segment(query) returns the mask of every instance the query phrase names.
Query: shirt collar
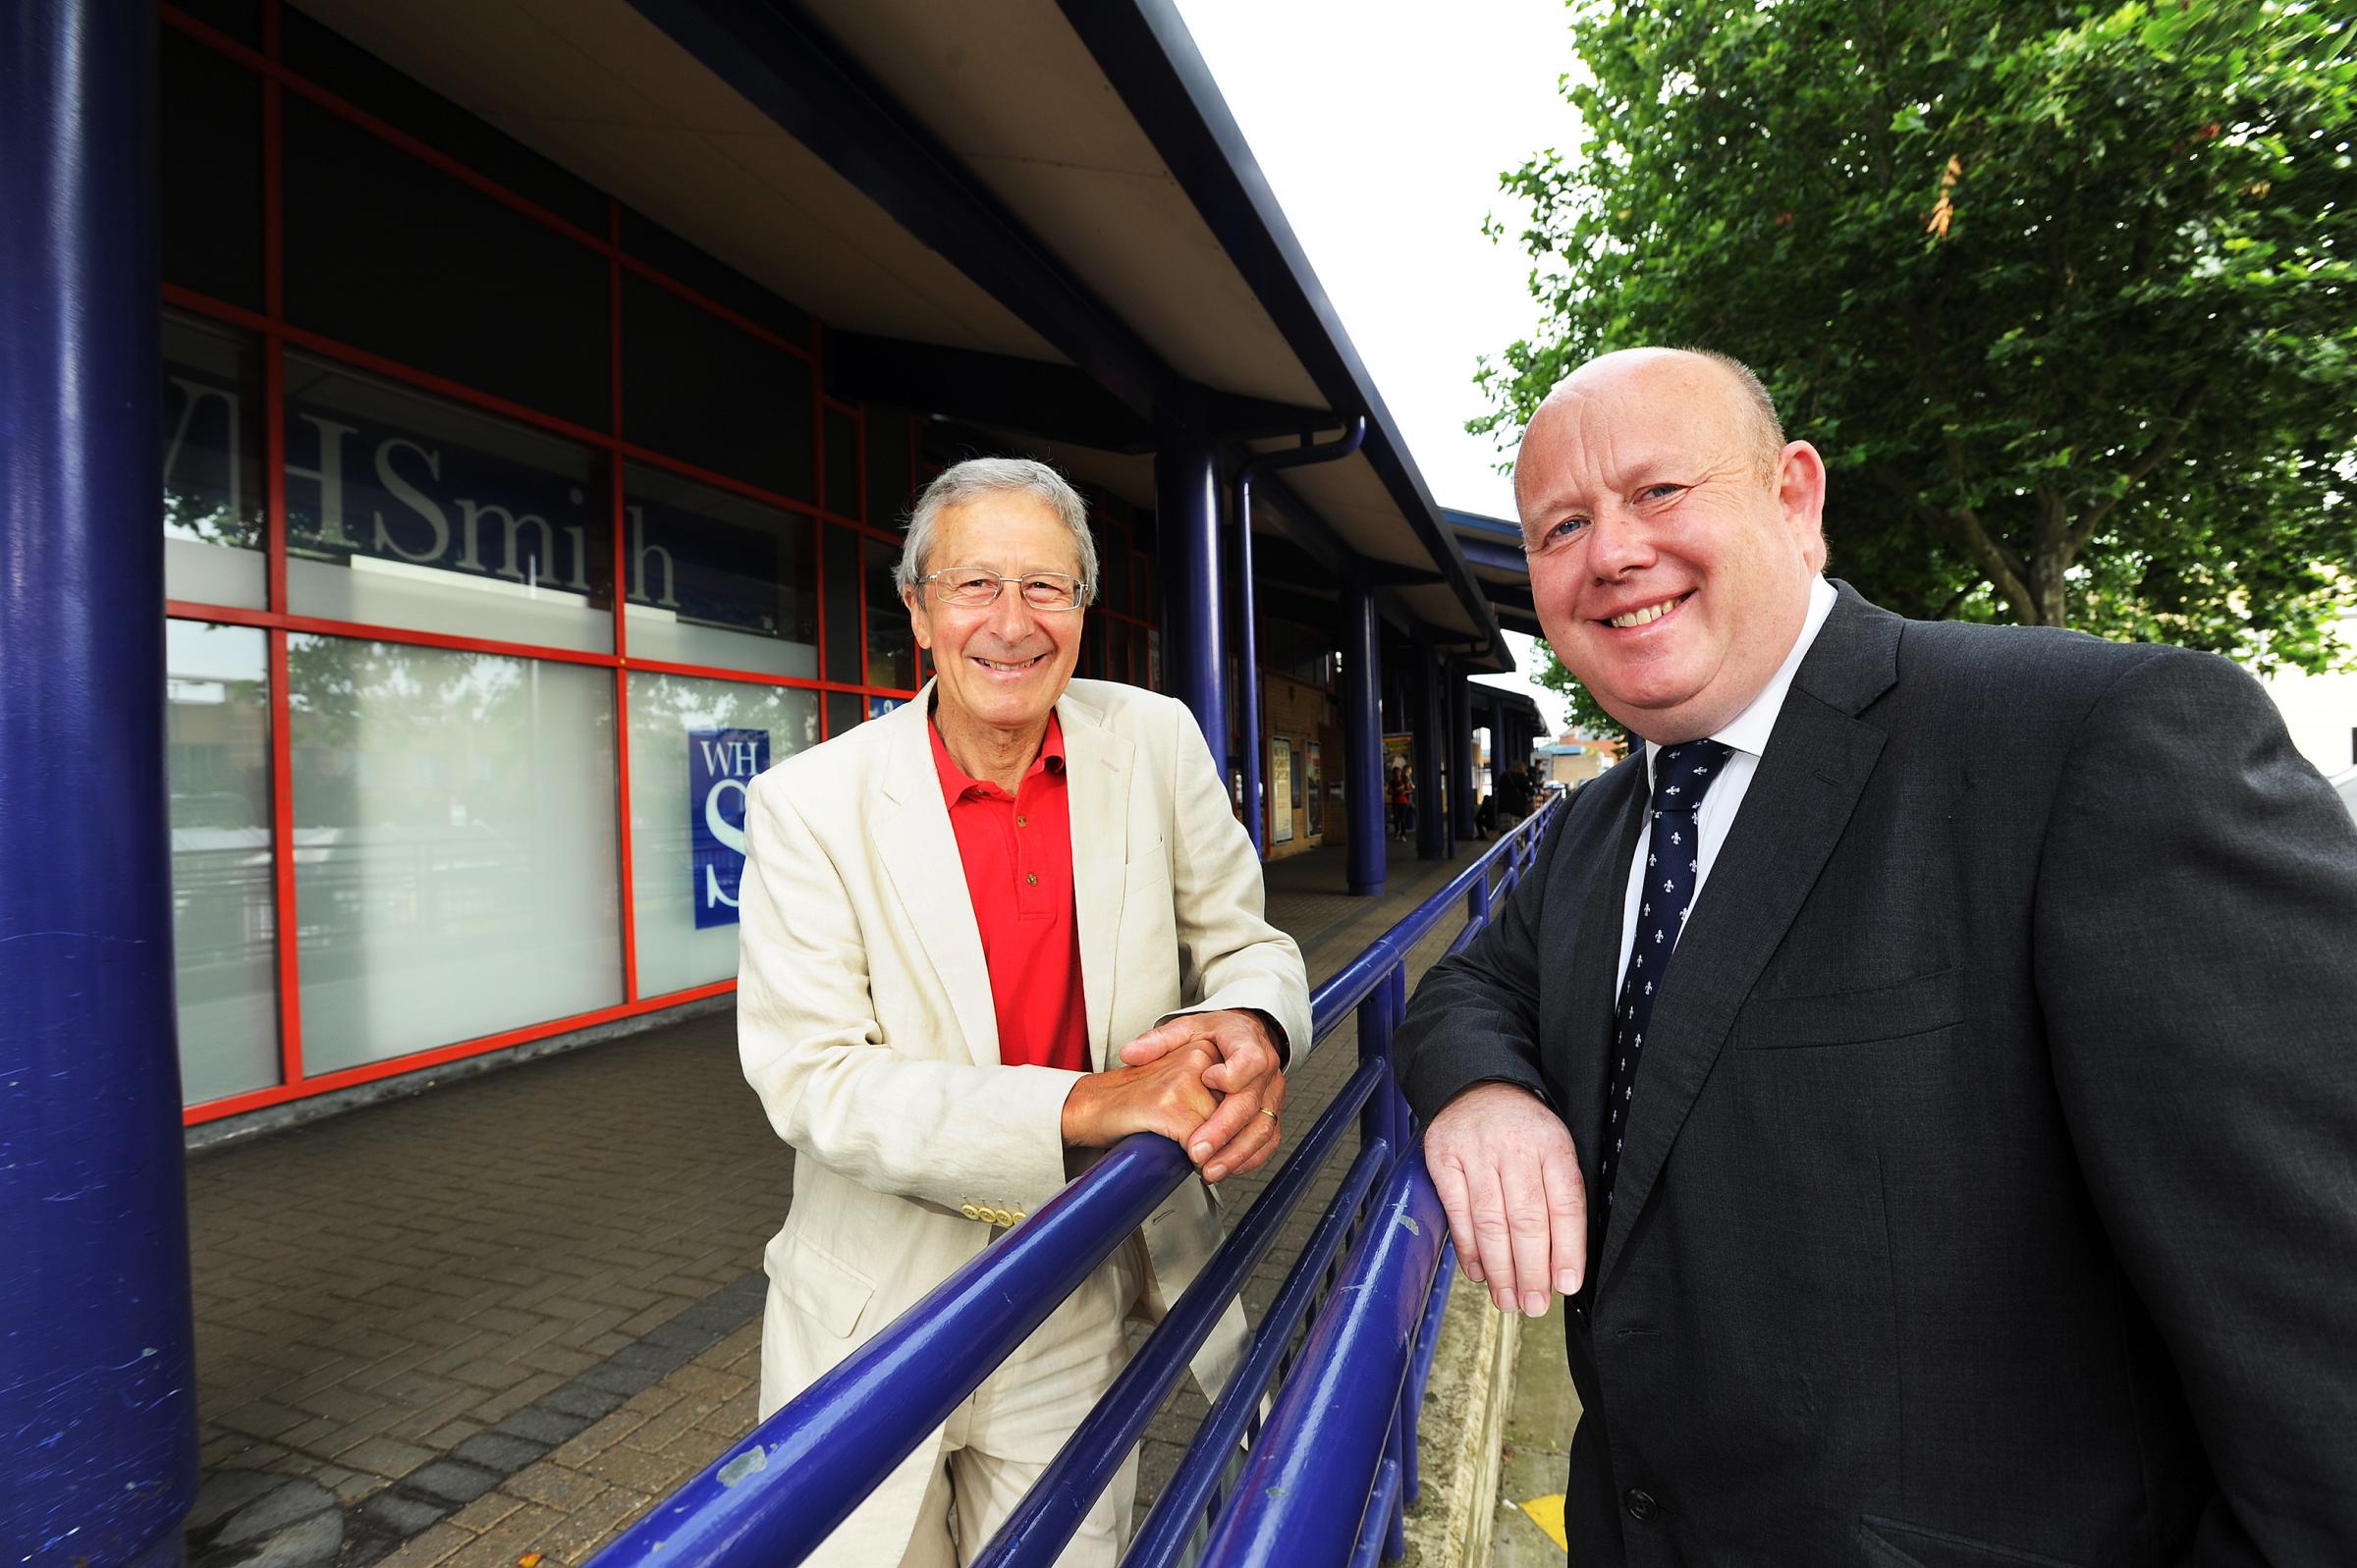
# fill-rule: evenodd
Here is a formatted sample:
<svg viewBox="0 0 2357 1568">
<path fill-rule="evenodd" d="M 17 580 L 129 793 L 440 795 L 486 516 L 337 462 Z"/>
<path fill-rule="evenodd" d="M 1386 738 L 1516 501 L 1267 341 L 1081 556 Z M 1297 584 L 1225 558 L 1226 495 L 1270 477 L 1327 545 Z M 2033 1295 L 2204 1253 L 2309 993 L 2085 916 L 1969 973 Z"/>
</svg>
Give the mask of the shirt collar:
<svg viewBox="0 0 2357 1568">
<path fill-rule="evenodd" d="M 949 752 L 935 726 L 928 721 L 926 729 L 937 773 L 946 805 L 953 806 L 969 795 L 986 797 L 1000 792 L 995 784 L 973 779 L 964 773 Z M 1051 710 L 1040 749 L 1023 776 L 1026 781 L 1046 771 L 1062 772 L 1067 763 L 1059 717 Z"/>
<path fill-rule="evenodd" d="M 1821 631 L 1838 597 L 1831 583 L 1820 574 L 1812 583 L 1807 611 L 1797 638 L 1779 669 L 1746 708 L 1710 737 L 1756 758 L 1764 756 L 1766 745 L 1798 668 Z M 1645 746 L 1649 784 L 1657 771 L 1661 747 L 1649 741 Z"/>
</svg>

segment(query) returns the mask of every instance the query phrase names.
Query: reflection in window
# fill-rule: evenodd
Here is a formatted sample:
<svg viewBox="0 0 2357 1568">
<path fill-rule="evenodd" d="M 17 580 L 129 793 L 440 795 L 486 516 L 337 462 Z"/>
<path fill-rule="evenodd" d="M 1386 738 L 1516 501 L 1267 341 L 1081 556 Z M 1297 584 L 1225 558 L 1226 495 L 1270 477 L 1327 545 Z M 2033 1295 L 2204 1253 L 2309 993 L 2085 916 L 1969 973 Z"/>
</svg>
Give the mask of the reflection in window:
<svg viewBox="0 0 2357 1568">
<path fill-rule="evenodd" d="M 868 593 L 867 622 L 867 684 L 912 691 L 918 683 L 915 642 L 909 617 L 893 577 L 901 547 L 877 539 L 864 540 Z"/>
<path fill-rule="evenodd" d="M 723 490 L 639 464 L 626 469 L 626 554 L 630 657 L 802 678 L 818 676 L 815 523 L 801 514 L 762 505 Z"/>
<path fill-rule="evenodd" d="M 304 356 L 287 355 L 286 462 L 290 606 L 298 614 L 594 652 L 610 651 L 612 553 L 603 486 L 588 449 Z"/>
<path fill-rule="evenodd" d="M 743 771 L 708 754 L 736 749 L 754 734 L 766 737 L 760 762 L 771 766 L 818 740 L 818 695 L 810 690 L 634 671 L 630 677 L 630 756 L 634 932 L 639 995 L 654 997 L 736 976 L 738 965 L 736 910 L 711 887 L 693 853 L 699 828 L 727 850 L 726 837 L 711 835 L 711 812 L 729 829 L 740 828 L 743 796 L 725 784 L 721 791 L 736 798 L 712 801 L 713 784 Z M 705 798 L 696 798 L 690 780 L 706 778 Z"/>
<path fill-rule="evenodd" d="M 256 628 L 167 621 L 166 702 L 178 1028 L 184 1103 L 194 1105 L 280 1082 L 275 958 L 266 634 Z"/>
<path fill-rule="evenodd" d="M 622 1000 L 612 677 L 602 669 L 425 647 L 296 634 L 288 648 L 297 889 L 305 1068 L 314 1075 L 615 1004 Z"/>
<path fill-rule="evenodd" d="M 255 352 L 250 338 L 168 312 L 163 319 L 164 386 L 162 408 L 163 517 L 167 598 L 252 609 L 265 606 L 264 497 L 259 477 L 261 426 Z"/>
</svg>

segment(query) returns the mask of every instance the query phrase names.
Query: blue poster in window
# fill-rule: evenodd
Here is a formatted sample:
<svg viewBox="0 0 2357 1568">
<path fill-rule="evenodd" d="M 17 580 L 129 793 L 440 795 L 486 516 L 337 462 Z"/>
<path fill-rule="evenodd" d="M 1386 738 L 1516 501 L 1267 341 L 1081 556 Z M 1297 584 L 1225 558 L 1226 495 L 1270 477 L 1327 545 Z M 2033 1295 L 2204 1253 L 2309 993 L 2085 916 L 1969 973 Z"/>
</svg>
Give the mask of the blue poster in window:
<svg viewBox="0 0 2357 1568">
<path fill-rule="evenodd" d="M 744 862 L 747 793 L 750 783 L 768 764 L 769 733 L 759 729 L 687 730 L 693 922 L 697 930 L 738 923 L 740 885 Z"/>
</svg>

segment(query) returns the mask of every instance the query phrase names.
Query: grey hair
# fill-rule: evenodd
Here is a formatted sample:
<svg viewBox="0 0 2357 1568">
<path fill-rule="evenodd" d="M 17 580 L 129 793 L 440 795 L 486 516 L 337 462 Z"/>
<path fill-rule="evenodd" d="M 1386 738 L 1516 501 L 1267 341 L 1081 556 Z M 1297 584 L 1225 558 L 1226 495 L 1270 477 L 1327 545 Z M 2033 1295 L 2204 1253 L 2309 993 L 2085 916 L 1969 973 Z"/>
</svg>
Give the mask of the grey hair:
<svg viewBox="0 0 2357 1568">
<path fill-rule="evenodd" d="M 904 590 L 912 589 L 923 574 L 939 516 L 945 511 L 995 495 L 1019 494 L 1042 503 L 1072 535 L 1079 560 L 1080 601 L 1083 606 L 1095 602 L 1099 580 L 1099 560 L 1083 500 L 1062 474 L 1045 462 L 1019 458 L 974 458 L 953 464 L 930 482 L 919 495 L 905 531 L 904 546 L 895 571 L 895 585 Z"/>
</svg>

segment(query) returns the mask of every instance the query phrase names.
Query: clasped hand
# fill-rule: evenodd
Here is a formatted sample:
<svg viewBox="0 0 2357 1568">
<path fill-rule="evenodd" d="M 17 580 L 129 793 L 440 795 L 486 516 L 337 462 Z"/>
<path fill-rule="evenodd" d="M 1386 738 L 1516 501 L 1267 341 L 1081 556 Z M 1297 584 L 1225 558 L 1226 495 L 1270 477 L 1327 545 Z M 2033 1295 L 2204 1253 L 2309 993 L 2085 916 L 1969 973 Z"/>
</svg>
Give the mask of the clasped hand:
<svg viewBox="0 0 2357 1568">
<path fill-rule="evenodd" d="M 1106 1146 L 1134 1131 L 1154 1131 L 1180 1143 L 1208 1182 L 1259 1168 L 1279 1147 L 1286 1087 L 1276 1048 L 1260 1016 L 1246 1011 L 1224 1010 L 1182 1015 L 1140 1035 L 1121 1049 L 1124 1067 L 1083 1076 L 1065 1102 L 1063 1141 L 1071 1146 Z"/>
</svg>

